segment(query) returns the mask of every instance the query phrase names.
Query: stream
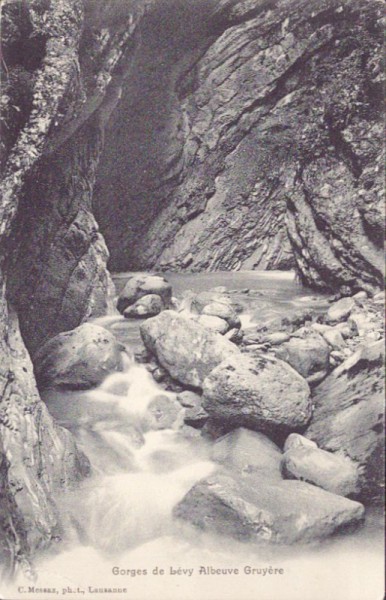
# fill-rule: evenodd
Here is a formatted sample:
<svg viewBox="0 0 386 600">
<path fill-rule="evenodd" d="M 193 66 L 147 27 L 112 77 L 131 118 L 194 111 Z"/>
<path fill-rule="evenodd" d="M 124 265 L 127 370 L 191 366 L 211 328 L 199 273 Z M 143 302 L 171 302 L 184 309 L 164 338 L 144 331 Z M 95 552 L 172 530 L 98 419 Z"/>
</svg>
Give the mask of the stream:
<svg viewBox="0 0 386 600">
<path fill-rule="evenodd" d="M 38 575 L 35 587 L 57 588 L 55 592 L 40 596 L 46 598 L 67 595 L 73 598 L 89 597 L 173 600 L 192 599 L 291 600 L 377 600 L 383 584 L 381 576 L 383 559 L 382 510 L 372 509 L 368 511 L 364 526 L 352 534 L 333 537 L 325 542 L 305 547 L 265 547 L 244 543 L 202 532 L 172 518 L 172 509 L 195 483 L 212 472 L 216 466 L 210 460 L 210 442 L 198 435 L 176 428 L 157 430 L 149 428 L 147 406 L 158 394 L 176 396 L 162 389 L 143 366 L 135 361 L 134 355 L 141 347 L 139 320 L 127 320 L 117 314 L 99 318 L 95 322 L 107 328 L 132 350 L 125 360 L 124 371 L 107 377 L 97 390 L 47 393 L 44 398 L 51 413 L 60 424 L 70 429 L 91 461 L 93 474 L 75 490 L 64 493 L 57 501 L 65 526 L 65 538 L 36 564 Z M 193 274 L 166 274 L 176 297 L 183 297 L 189 289 L 197 292 L 217 286 L 226 286 L 243 306 L 242 323 L 246 326 L 293 314 L 307 307 L 317 310 L 325 308 L 327 301 L 325 296 L 311 292 L 296 282 L 292 273 L 229 272 Z M 127 273 L 114 276 L 118 294 L 127 279 Z M 349 589 L 350 596 L 343 598 L 334 595 L 338 589 Z M 32 582 L 16 582 L 26 591 Z M 127 591 L 96 591 L 101 588 Z M 306 589 L 309 596 L 305 598 L 301 589 Z"/>
</svg>

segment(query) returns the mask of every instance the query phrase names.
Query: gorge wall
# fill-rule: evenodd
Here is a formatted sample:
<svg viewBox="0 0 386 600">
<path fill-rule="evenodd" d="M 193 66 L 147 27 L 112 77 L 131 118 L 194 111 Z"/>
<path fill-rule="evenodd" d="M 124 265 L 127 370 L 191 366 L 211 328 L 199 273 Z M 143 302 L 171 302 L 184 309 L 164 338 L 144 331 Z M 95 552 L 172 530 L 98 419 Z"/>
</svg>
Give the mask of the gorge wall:
<svg viewBox="0 0 386 600">
<path fill-rule="evenodd" d="M 381 4 L 376 0 L 326 0 L 231 1 L 161 2 L 142 24 L 142 43 L 134 57 L 132 72 L 124 87 L 122 99 L 109 125 L 94 197 L 95 212 L 111 253 L 112 270 L 142 269 L 193 270 L 284 268 L 296 265 L 305 282 L 321 287 L 346 285 L 359 288 L 381 282 L 383 265 L 382 150 L 382 73 L 380 65 L 382 42 Z"/>
<path fill-rule="evenodd" d="M 11 571 L 18 563 L 27 565 L 30 553 L 51 543 L 60 528 L 55 509 L 54 493 L 87 474 L 88 465 L 67 431 L 56 426 L 39 396 L 30 359 L 45 340 L 105 312 L 112 292 L 106 264 L 111 253 L 111 270 L 148 268 L 201 270 L 297 267 L 305 282 L 324 287 L 347 285 L 355 290 L 379 285 L 382 279 L 382 142 L 380 53 L 382 46 L 381 3 L 377 0 L 279 0 L 275 1 L 171 0 L 5 0 L 2 4 L 2 43 L 0 265 L 0 559 Z"/>
</svg>

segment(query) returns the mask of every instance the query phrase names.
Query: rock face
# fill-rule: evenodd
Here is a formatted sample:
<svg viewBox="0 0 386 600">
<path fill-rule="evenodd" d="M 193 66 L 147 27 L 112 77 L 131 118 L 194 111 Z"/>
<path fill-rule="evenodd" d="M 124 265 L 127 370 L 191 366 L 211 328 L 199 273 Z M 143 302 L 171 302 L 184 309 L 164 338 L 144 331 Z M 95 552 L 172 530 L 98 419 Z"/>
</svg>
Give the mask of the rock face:
<svg viewBox="0 0 386 600">
<path fill-rule="evenodd" d="M 60 530 L 60 524 L 55 507 L 55 496 L 62 489 L 83 478 L 89 471 L 88 459 L 76 448 L 74 440 L 69 432 L 55 424 L 49 414 L 45 405 L 40 399 L 34 380 L 32 364 L 21 337 L 17 317 L 12 309 L 1 303 L 0 366 L 0 435 L 2 462 L 0 478 L 1 486 L 0 528 L 6 529 L 0 546 L 0 552 L 5 553 L 4 562 L 11 571 L 28 567 L 28 558 L 36 549 L 47 547 Z"/>
<path fill-rule="evenodd" d="M 313 400 L 315 408 L 311 424 L 305 435 L 316 442 L 322 448 L 331 452 L 342 453 L 353 460 L 359 467 L 360 498 L 367 503 L 382 500 L 384 493 L 383 469 L 384 461 L 384 384 L 383 380 L 384 358 L 384 345 L 382 340 L 359 350 L 351 357 L 337 368 L 316 388 Z"/>
<path fill-rule="evenodd" d="M 4 561 L 10 571 L 26 563 L 30 552 L 47 547 L 60 530 L 54 497 L 58 490 L 85 475 L 89 467 L 86 458 L 77 450 L 70 432 L 56 426 L 39 397 L 28 352 L 35 353 L 40 345 L 56 334 L 77 326 L 89 317 L 104 314 L 110 302 L 111 284 L 106 267 L 108 252 L 91 210 L 91 200 L 106 120 L 118 101 L 121 85 L 129 67 L 129 59 L 136 45 L 136 27 L 147 6 L 146 2 L 134 3 L 130 11 L 120 3 L 76 0 L 31 1 L 5 0 L 1 5 L 2 53 L 2 83 L 0 165 L 0 441 L 2 457 L 1 480 L 1 553 L 6 547 Z M 21 338 L 18 319 L 11 305 L 16 309 L 20 322 Z"/>
<path fill-rule="evenodd" d="M 215 366 L 219 365 L 227 356 L 242 355 L 235 345 L 218 334 L 213 332 L 194 321 L 180 315 L 176 312 L 167 310 L 143 323 L 140 329 L 145 346 L 155 355 L 160 363 L 172 377 L 184 384 L 196 387 L 202 387 L 203 381 Z"/>
<path fill-rule="evenodd" d="M 145 51 L 134 59 L 132 76 L 124 88 L 122 101 L 110 125 L 95 197 L 98 219 L 112 255 L 111 262 L 115 270 L 151 268 L 205 270 L 251 268 L 284 268 L 295 263 L 305 282 L 318 286 L 347 286 L 354 288 L 381 285 L 383 268 L 382 175 L 382 82 L 383 6 L 379 0 L 277 0 L 254 4 L 247 0 L 209 0 L 205 2 L 161 2 L 142 26 Z M 120 217 L 112 219 L 111 202 Z M 121 122 L 129 124 L 123 131 Z"/>
<path fill-rule="evenodd" d="M 205 380 L 203 386 L 204 408 L 213 419 L 223 421 L 232 427 L 243 426 L 271 433 L 280 430 L 288 431 L 303 427 L 309 422 L 311 415 L 310 389 L 307 383 L 297 372 L 284 362 L 274 358 L 260 355 L 253 358 L 235 355 L 228 358 L 212 370 Z"/>
<path fill-rule="evenodd" d="M 96 386 L 111 373 L 122 370 L 122 355 L 123 347 L 109 331 L 97 325 L 86 323 L 70 331 L 59 334 L 44 344 L 39 350 L 35 357 L 35 373 L 38 384 L 41 389 L 53 387 L 68 389 L 85 389 Z"/>
<path fill-rule="evenodd" d="M 185 520 L 202 529 L 233 537 L 237 539 L 258 542 L 283 543 L 289 544 L 303 542 L 307 542 L 325 537 L 350 525 L 357 525 L 363 519 L 364 509 L 362 505 L 342 497 L 326 492 L 306 483 L 294 481 L 282 481 L 278 482 L 256 479 L 254 486 L 226 475 L 219 474 L 203 480 L 195 485 L 178 505 L 174 511 L 175 516 Z"/>
</svg>

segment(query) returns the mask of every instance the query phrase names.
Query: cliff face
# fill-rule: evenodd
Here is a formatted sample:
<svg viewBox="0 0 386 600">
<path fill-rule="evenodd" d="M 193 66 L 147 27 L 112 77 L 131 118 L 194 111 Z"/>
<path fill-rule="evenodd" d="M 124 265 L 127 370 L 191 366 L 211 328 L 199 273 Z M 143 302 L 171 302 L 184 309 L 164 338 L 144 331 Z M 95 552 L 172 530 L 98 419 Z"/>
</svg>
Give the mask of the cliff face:
<svg viewBox="0 0 386 600">
<path fill-rule="evenodd" d="M 142 27 L 143 46 L 134 57 L 132 74 L 124 88 L 122 99 L 109 128 L 94 199 L 96 214 L 111 253 L 112 270 L 152 268 L 202 270 L 251 268 L 286 268 L 295 263 L 305 282 L 318 286 L 366 286 L 380 283 L 382 276 L 382 120 L 381 115 L 382 77 L 380 66 L 382 42 L 381 3 L 376 0 L 338 0 L 218 1 L 207 2 L 204 9 L 195 3 L 161 2 Z M 170 42 L 170 26 L 174 32 Z"/>
<path fill-rule="evenodd" d="M 0 287 L 0 560 L 9 573 L 20 565 L 28 566 L 29 555 L 46 546 L 60 533 L 60 524 L 55 505 L 55 494 L 89 473 L 88 460 L 77 449 L 71 434 L 54 423 L 39 395 L 28 350 L 32 355 L 42 342 L 59 332 L 75 327 L 90 316 L 105 313 L 109 300 L 110 280 L 106 267 L 108 252 L 91 210 L 91 199 L 97 166 L 101 150 L 105 123 L 119 98 L 120 86 L 130 67 L 130 55 L 136 43 L 136 27 L 146 7 L 144 2 L 117 3 L 113 1 L 51 0 L 12 1 L 2 3 L 2 83 L 1 120 Z"/>
</svg>

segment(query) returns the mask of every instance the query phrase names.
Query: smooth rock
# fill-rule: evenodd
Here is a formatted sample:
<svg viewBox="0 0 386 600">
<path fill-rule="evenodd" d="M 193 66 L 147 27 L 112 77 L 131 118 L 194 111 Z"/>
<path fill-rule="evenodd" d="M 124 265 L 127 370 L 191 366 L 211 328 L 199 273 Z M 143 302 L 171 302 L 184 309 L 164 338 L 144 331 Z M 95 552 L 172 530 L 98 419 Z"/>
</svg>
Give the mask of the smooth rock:
<svg viewBox="0 0 386 600">
<path fill-rule="evenodd" d="M 356 526 L 364 520 L 364 507 L 359 503 L 328 492 L 303 482 L 287 480 L 276 481 L 256 478 L 254 487 L 250 485 L 249 481 L 220 474 L 215 474 L 195 484 L 173 511 L 174 516 L 182 519 L 201 529 L 245 541 L 285 544 L 303 543 L 325 538 L 349 526 Z"/>
<path fill-rule="evenodd" d="M 231 342 L 225 339 L 220 335 L 207 329 L 200 324 L 173 311 L 167 310 L 141 324 L 140 330 L 145 346 L 155 355 L 161 364 L 173 378 L 184 384 L 201 387 L 204 380 L 210 372 L 226 358 L 230 356 L 241 355 L 240 350 Z"/>
<path fill-rule="evenodd" d="M 156 294 L 149 294 L 142 297 L 138 300 L 132 305 L 128 306 L 123 312 L 124 318 L 141 318 L 154 316 L 158 314 L 163 310 L 164 306 L 163 302 L 160 296 Z"/>
<path fill-rule="evenodd" d="M 218 302 L 212 302 L 212 303 L 205 305 L 202 311 L 202 315 L 208 315 L 215 316 L 219 317 L 227 322 L 230 328 L 241 328 L 241 323 L 240 319 L 235 311 L 233 310 L 231 306 L 226 303 Z"/>
<path fill-rule="evenodd" d="M 328 322 L 339 322 L 347 319 L 350 315 L 352 311 L 356 306 L 356 303 L 354 299 L 350 297 L 345 297 L 332 304 L 327 312 L 327 318 Z"/>
<path fill-rule="evenodd" d="M 352 329 L 357 329 L 358 335 L 362 336 L 369 332 L 373 330 L 375 326 L 375 324 L 371 316 L 363 312 L 355 312 L 357 313 L 352 313 L 348 321 L 348 323 Z"/>
<path fill-rule="evenodd" d="M 261 433 L 244 428 L 239 428 L 216 440 L 212 448 L 211 457 L 214 461 L 221 463 L 230 469 L 236 470 L 239 473 L 247 473 L 260 474 L 270 479 L 282 479 L 281 472 L 281 464 L 282 454 L 278 446 L 271 441 L 268 437 Z"/>
<path fill-rule="evenodd" d="M 129 306 L 135 303 L 140 298 L 147 295 L 151 295 L 155 294 L 161 297 L 162 300 L 165 307 L 169 307 L 172 296 L 172 287 L 166 280 L 164 277 L 160 276 L 144 274 L 137 274 L 130 277 L 119 296 L 117 306 L 118 310 L 122 313 Z"/>
<path fill-rule="evenodd" d="M 331 330 L 324 331 L 322 334 L 323 337 L 332 349 L 339 349 L 345 346 L 346 345 L 343 337 L 341 331 L 335 328 L 331 328 Z"/>
<path fill-rule="evenodd" d="M 233 328 L 235 329 L 230 329 L 229 331 L 224 334 L 224 337 L 234 343 L 237 344 L 241 343 L 243 339 L 243 333 L 241 329 Z"/>
<path fill-rule="evenodd" d="M 282 467 L 283 477 L 302 480 L 315 485 L 333 493 L 344 496 L 355 495 L 359 490 L 359 477 L 358 466 L 350 458 L 328 452 L 316 447 L 308 447 L 305 445 L 288 449 L 284 455 L 282 461 Z"/>
<path fill-rule="evenodd" d="M 244 426 L 263 431 L 269 432 L 279 429 L 294 429 L 306 425 L 311 415 L 310 393 L 308 384 L 297 372 L 284 362 L 272 357 L 267 357 L 261 354 L 252 358 L 245 355 L 236 355 L 228 358 L 210 372 L 203 385 L 204 408 L 212 418 L 223 421 L 232 427 Z"/>
<path fill-rule="evenodd" d="M 100 384 L 109 373 L 122 370 L 122 352 L 124 348 L 109 331 L 97 325 L 89 323 L 85 323 L 70 331 L 60 333 L 42 346 L 34 357 L 36 378 L 39 386 L 43 389 L 50 387 L 58 387 L 70 389 L 86 389 Z"/>
<path fill-rule="evenodd" d="M 311 333 L 303 338 L 292 338 L 275 349 L 276 356 L 290 365 L 309 382 L 317 381 L 325 375 L 329 368 L 329 346 L 322 336 L 316 333 Z"/>
<path fill-rule="evenodd" d="M 366 291 L 362 290 L 352 296 L 353 299 L 358 303 L 362 303 L 362 301 L 364 301 L 368 299 L 368 295 Z"/>
<path fill-rule="evenodd" d="M 383 501 L 384 491 L 384 342 L 380 341 L 360 349 L 338 367 L 315 389 L 313 400 L 315 407 L 311 423 L 304 435 L 317 443 L 319 447 L 332 452 L 343 453 L 358 464 L 360 479 L 360 498 L 366 503 Z"/>
<path fill-rule="evenodd" d="M 225 334 L 229 330 L 229 326 L 226 320 L 222 318 L 216 316 L 212 316 L 203 314 L 198 317 L 197 322 L 207 328 L 216 332 L 220 334 Z"/>
</svg>

